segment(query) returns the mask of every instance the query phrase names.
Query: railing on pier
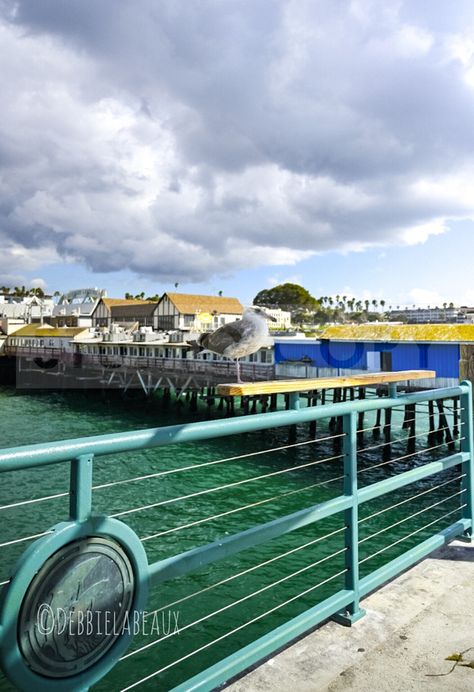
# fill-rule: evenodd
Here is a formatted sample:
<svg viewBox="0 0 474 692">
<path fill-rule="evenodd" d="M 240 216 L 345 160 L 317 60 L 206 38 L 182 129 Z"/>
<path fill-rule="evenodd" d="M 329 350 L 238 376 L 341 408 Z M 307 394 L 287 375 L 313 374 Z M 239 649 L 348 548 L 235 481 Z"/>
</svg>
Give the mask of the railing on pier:
<svg viewBox="0 0 474 692">
<path fill-rule="evenodd" d="M 149 683 L 168 690 L 211 690 L 329 617 L 349 626 L 364 614 L 359 601 L 380 585 L 455 537 L 472 538 L 474 508 L 472 398 L 470 382 L 459 386 L 398 396 L 393 385 L 389 396 L 303 407 L 297 393 L 290 394 L 290 410 L 0 450 L 0 473 L 11 480 L 8 497 L 0 506 L 3 530 L 0 551 L 17 551 L 16 565 L 2 560 L 0 619 L 0 662 L 5 673 L 19 690 L 84 690 L 97 683 L 99 690 L 130 690 Z M 435 442 L 424 443 L 428 430 L 408 435 L 417 438 L 414 452 L 405 453 L 407 436 L 375 443 L 366 439 L 377 426 L 368 420 L 380 411 L 410 413 L 403 423 L 431 415 L 433 403 L 443 402 L 443 425 Z M 150 629 L 150 618 L 188 608 L 177 629 Z M 48 493 L 25 497 L 33 487 L 42 487 L 37 475 L 42 467 L 48 473 Z M 135 615 L 146 610 L 148 625 L 133 642 Z M 56 524 L 49 525 L 45 508 L 50 502 L 69 502 L 56 512 Z M 298 426 L 301 439 L 287 444 L 282 435 L 287 426 Z M 402 453 L 380 461 L 373 456 L 388 445 Z M 454 443 L 450 453 L 444 434 L 452 413 Z M 227 454 L 213 458 L 213 445 L 222 438 Z M 35 523 L 32 532 L 26 534 L 26 513 L 31 510 Z M 56 491 L 54 481 L 67 475 L 68 487 Z M 317 424 L 319 434 L 306 435 L 305 424 Z M 204 449 L 212 458 L 197 462 L 197 452 Z M 105 613 L 114 614 L 114 629 L 107 625 Z M 139 506 L 130 491 L 139 487 Z M 150 449 L 161 449 L 150 463 Z M 173 452 L 165 458 L 166 446 L 172 445 Z M 357 426 L 363 412 L 366 427 Z M 93 465 L 100 478 L 93 482 Z M 19 511 L 21 521 L 10 518 Z"/>
<path fill-rule="evenodd" d="M 10 346 L 5 349 L 5 355 L 15 356 L 33 361 L 40 358 L 42 362 L 56 360 L 60 363 L 74 369 L 75 375 L 79 376 L 79 369 L 86 371 L 93 370 L 108 373 L 119 372 L 121 368 L 138 369 L 142 371 L 151 371 L 156 374 L 169 375 L 178 375 L 182 378 L 195 377 L 198 382 L 211 378 L 216 382 L 229 382 L 235 378 L 236 370 L 235 362 L 230 360 L 220 360 L 196 358 L 176 358 L 132 355 L 74 353 L 61 348 L 21 346 Z M 274 374 L 274 365 L 241 361 L 241 369 L 242 375 L 255 381 L 259 381 L 272 379 Z M 127 346 L 141 347 L 147 344 L 131 342 L 126 342 Z M 35 369 L 39 372 L 42 365 L 36 365 Z"/>
</svg>

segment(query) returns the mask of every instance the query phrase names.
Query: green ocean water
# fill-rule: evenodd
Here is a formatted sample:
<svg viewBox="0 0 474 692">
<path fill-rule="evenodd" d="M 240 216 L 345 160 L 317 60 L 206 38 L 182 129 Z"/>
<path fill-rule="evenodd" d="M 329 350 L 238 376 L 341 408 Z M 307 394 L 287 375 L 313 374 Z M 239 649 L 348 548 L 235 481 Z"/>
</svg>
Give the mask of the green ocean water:
<svg viewBox="0 0 474 692">
<path fill-rule="evenodd" d="M 94 461 L 94 485 L 195 465 L 192 470 L 101 489 L 94 492 L 93 511 L 112 514 L 162 501 L 163 505 L 121 517 L 141 538 L 162 532 L 161 536 L 144 542 L 149 562 L 167 557 L 342 494 L 342 462 L 332 441 L 323 440 L 288 448 L 288 428 L 104 457 Z M 147 610 L 161 609 L 161 635 L 147 633 L 134 641 L 130 651 L 157 640 L 152 646 L 120 663 L 94 689 L 106 692 L 120 690 L 160 670 L 165 669 L 140 685 L 141 690 L 167 690 L 279 625 L 343 587 L 343 574 L 295 599 L 298 595 L 344 570 L 342 514 L 301 529 L 273 541 L 160 586 L 152 592 Z M 47 392 L 21 393 L 5 387 L 0 390 L 0 448 L 202 420 L 209 416 L 204 402 L 195 414 L 171 401 L 167 409 L 159 398 L 148 402 L 138 398 L 103 397 L 100 392 Z M 361 506 L 360 544 L 361 575 L 365 575 L 460 517 L 459 469 L 449 471 Z M 383 465 L 379 440 L 374 440 L 370 432 L 364 435 L 364 448 L 359 457 L 359 484 L 366 485 L 448 454 L 445 444 L 427 453 L 427 408 L 421 405 L 417 414 L 417 454 L 407 456 L 406 431 L 401 429 L 403 411 L 394 412 L 392 457 L 405 457 Z M 0 477 L 0 506 L 68 490 L 68 464 L 58 464 L 47 468 L 4 473 Z M 40 532 L 68 517 L 68 498 L 59 498 L 32 505 L 0 510 L 1 543 Z M 27 543 L 0 548 L 0 582 L 5 581 Z M 268 477 L 170 503 L 175 498 L 263 475 Z M 297 443 L 310 441 L 308 424 L 297 428 Z M 179 634 L 162 638 L 173 619 L 178 616 Z M 318 423 L 317 436 L 322 439 L 330 435 L 326 423 Z M 4 677 L 0 677 L 0 691 L 13 689 Z M 374 424 L 374 416 L 365 415 L 364 428 Z M 200 464 L 218 460 L 223 462 L 199 468 Z M 251 454 L 280 447 L 284 449 L 256 455 Z M 428 524 L 432 525 L 410 537 L 413 532 Z M 213 408 L 212 417 L 223 415 Z M 329 539 L 315 541 L 330 533 Z M 279 580 L 278 586 L 264 588 Z"/>
</svg>

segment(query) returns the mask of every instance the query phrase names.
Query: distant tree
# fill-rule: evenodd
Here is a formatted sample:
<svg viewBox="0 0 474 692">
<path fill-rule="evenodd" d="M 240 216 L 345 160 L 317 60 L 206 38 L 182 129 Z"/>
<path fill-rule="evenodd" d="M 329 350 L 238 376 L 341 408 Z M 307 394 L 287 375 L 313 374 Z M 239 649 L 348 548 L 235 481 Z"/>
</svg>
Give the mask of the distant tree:
<svg viewBox="0 0 474 692">
<path fill-rule="evenodd" d="M 4 286 L 0 286 L 0 293 L 9 294 L 10 292 L 10 287 Z"/>
<path fill-rule="evenodd" d="M 28 295 L 28 291 L 24 285 L 23 286 L 19 286 L 15 287 L 13 294 L 16 297 L 24 297 Z"/>
<path fill-rule="evenodd" d="M 177 290 L 179 285 L 179 282 L 175 282 L 174 286 L 175 290 Z"/>
<path fill-rule="evenodd" d="M 279 308 L 286 311 L 290 311 L 294 317 L 297 312 L 299 316 L 303 312 L 315 312 L 320 306 L 319 302 L 304 288 L 298 284 L 288 283 L 278 285 L 271 289 L 265 289 L 259 292 L 253 300 L 253 304 L 271 308 Z"/>
<path fill-rule="evenodd" d="M 384 310 L 384 306 L 385 308 L 386 301 L 382 299 L 381 301 L 380 299 L 380 306 L 382 310 L 383 313 Z"/>
<path fill-rule="evenodd" d="M 223 293 L 223 291 L 221 290 L 218 291 L 218 296 L 221 297 L 222 297 Z"/>
<path fill-rule="evenodd" d="M 370 304 L 370 302 L 367 298 L 365 301 L 364 299 L 365 311 L 368 312 Z"/>
<path fill-rule="evenodd" d="M 42 288 L 40 287 L 35 287 L 31 289 L 30 288 L 29 295 L 31 296 L 35 296 L 40 298 L 44 298 L 45 294 Z"/>
</svg>

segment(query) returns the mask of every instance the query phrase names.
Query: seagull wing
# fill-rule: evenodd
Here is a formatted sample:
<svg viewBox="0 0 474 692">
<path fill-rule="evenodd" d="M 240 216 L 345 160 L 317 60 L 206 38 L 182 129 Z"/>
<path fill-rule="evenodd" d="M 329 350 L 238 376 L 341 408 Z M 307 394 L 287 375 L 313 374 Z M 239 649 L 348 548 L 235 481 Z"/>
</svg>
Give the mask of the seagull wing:
<svg viewBox="0 0 474 692">
<path fill-rule="evenodd" d="M 241 341 L 245 336 L 247 329 L 244 319 L 230 324 L 224 325 L 211 334 L 206 334 L 201 343 L 203 347 L 211 351 L 222 355 L 228 347 L 233 346 Z"/>
</svg>

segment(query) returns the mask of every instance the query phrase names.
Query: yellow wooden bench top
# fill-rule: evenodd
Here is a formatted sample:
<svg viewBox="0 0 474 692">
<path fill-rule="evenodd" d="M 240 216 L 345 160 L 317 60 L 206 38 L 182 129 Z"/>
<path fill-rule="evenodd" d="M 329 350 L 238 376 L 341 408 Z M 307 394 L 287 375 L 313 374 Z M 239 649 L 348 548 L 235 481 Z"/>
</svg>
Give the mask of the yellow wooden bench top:
<svg viewBox="0 0 474 692">
<path fill-rule="evenodd" d="M 391 372 L 379 372 L 349 376 L 327 377 L 312 379 L 305 379 L 301 378 L 288 380 L 278 380 L 247 383 L 237 383 L 221 384 L 217 386 L 217 394 L 221 396 L 241 396 L 261 394 L 268 394 L 298 392 L 346 387 L 350 387 L 374 385 L 385 383 L 393 383 L 411 380 L 428 379 L 436 377 L 436 372 L 432 370 L 406 370 Z"/>
</svg>

